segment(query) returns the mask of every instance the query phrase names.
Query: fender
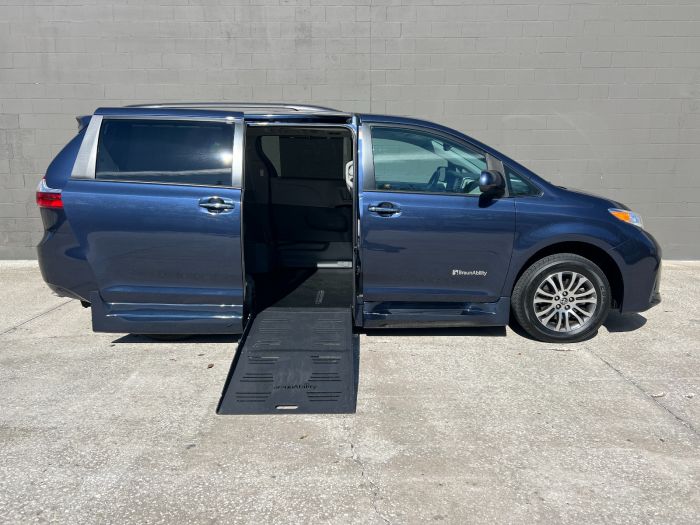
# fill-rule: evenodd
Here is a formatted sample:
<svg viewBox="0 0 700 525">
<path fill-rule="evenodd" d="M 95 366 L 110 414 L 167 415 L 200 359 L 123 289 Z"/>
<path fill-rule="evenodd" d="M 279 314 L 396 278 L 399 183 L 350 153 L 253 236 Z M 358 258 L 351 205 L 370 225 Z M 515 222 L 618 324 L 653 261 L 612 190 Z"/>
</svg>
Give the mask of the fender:
<svg viewBox="0 0 700 525">
<path fill-rule="evenodd" d="M 617 234 L 611 228 L 601 225 L 568 221 L 559 223 L 551 223 L 539 228 L 520 233 L 515 239 L 513 253 L 508 273 L 505 280 L 501 295 L 510 297 L 516 279 L 523 269 L 525 264 L 537 253 L 550 247 L 561 243 L 574 242 L 591 245 L 603 251 L 612 258 L 620 271 L 624 265 L 623 257 L 613 250 L 626 240 Z"/>
</svg>

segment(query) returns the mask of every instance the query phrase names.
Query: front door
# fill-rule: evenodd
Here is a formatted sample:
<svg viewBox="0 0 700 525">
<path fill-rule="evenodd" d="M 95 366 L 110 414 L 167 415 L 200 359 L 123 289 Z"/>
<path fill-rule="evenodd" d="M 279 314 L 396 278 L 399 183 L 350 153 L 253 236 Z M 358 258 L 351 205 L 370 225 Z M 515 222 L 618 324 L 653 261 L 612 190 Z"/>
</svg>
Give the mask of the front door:
<svg viewBox="0 0 700 525">
<path fill-rule="evenodd" d="M 515 222 L 515 210 L 512 198 L 482 196 L 478 185 L 479 176 L 493 161 L 488 155 L 455 137 L 424 128 L 365 123 L 361 129 L 363 165 L 359 206 L 362 285 L 362 300 L 370 309 L 382 304 L 391 306 L 385 313 L 408 308 L 418 311 L 443 310 L 454 305 L 457 315 L 461 315 L 460 303 L 493 303 L 500 299 L 512 251 Z"/>
<path fill-rule="evenodd" d="M 115 118 L 97 115 L 93 118 L 86 136 L 94 135 L 95 144 L 83 144 L 87 158 L 92 157 L 81 172 L 75 170 L 63 193 L 66 214 L 93 272 L 97 287 L 91 296 L 94 330 L 142 333 L 236 333 L 242 330 L 243 304 L 243 278 L 241 258 L 241 221 L 242 115 L 211 119 L 183 120 L 172 118 Z"/>
</svg>

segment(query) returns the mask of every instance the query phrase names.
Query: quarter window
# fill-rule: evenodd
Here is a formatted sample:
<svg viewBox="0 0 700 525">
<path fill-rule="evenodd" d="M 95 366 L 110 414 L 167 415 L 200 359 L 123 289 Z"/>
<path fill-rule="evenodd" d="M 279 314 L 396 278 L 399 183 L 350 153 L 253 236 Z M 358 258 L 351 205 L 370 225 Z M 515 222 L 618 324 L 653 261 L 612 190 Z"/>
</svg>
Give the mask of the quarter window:
<svg viewBox="0 0 700 525">
<path fill-rule="evenodd" d="M 213 186 L 230 186 L 232 181 L 233 125 L 228 123 L 187 121 L 121 120 L 103 120 L 99 137 L 96 162 L 96 179 L 107 180 L 189 184 Z"/>
<path fill-rule="evenodd" d="M 507 166 L 504 166 L 509 186 L 509 194 L 514 197 L 529 196 L 535 196 L 540 194 L 540 191 L 523 177 L 517 173 L 511 168 Z"/>
<path fill-rule="evenodd" d="M 401 128 L 373 127 L 371 132 L 374 163 L 375 189 L 387 191 L 442 193 L 474 195 L 480 194 L 479 179 L 482 171 L 487 169 L 486 157 L 483 153 L 459 143 L 425 132 Z"/>
</svg>

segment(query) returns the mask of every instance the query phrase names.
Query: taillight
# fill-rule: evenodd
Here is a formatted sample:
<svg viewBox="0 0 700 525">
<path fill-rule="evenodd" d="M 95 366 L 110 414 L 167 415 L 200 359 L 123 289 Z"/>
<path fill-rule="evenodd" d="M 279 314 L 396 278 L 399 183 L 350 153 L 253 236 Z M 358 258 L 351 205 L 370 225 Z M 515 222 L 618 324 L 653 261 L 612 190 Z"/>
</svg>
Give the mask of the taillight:
<svg viewBox="0 0 700 525">
<path fill-rule="evenodd" d="M 63 208 L 61 190 L 49 187 L 46 183 L 45 179 L 42 178 L 37 188 L 36 195 L 36 203 L 41 208 L 45 208 L 58 209 Z"/>
</svg>

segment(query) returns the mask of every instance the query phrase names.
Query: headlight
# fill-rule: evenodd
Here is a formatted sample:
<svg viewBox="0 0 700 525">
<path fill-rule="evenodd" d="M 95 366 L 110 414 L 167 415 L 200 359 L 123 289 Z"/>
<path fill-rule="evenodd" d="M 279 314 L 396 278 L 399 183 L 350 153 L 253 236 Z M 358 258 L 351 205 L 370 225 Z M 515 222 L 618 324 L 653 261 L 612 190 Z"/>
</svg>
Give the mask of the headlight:
<svg viewBox="0 0 700 525">
<path fill-rule="evenodd" d="M 615 208 L 611 208 L 609 211 L 613 216 L 620 220 L 634 225 L 640 228 L 643 228 L 643 223 L 642 219 L 640 215 L 634 212 L 628 210 L 624 210 Z"/>
</svg>

